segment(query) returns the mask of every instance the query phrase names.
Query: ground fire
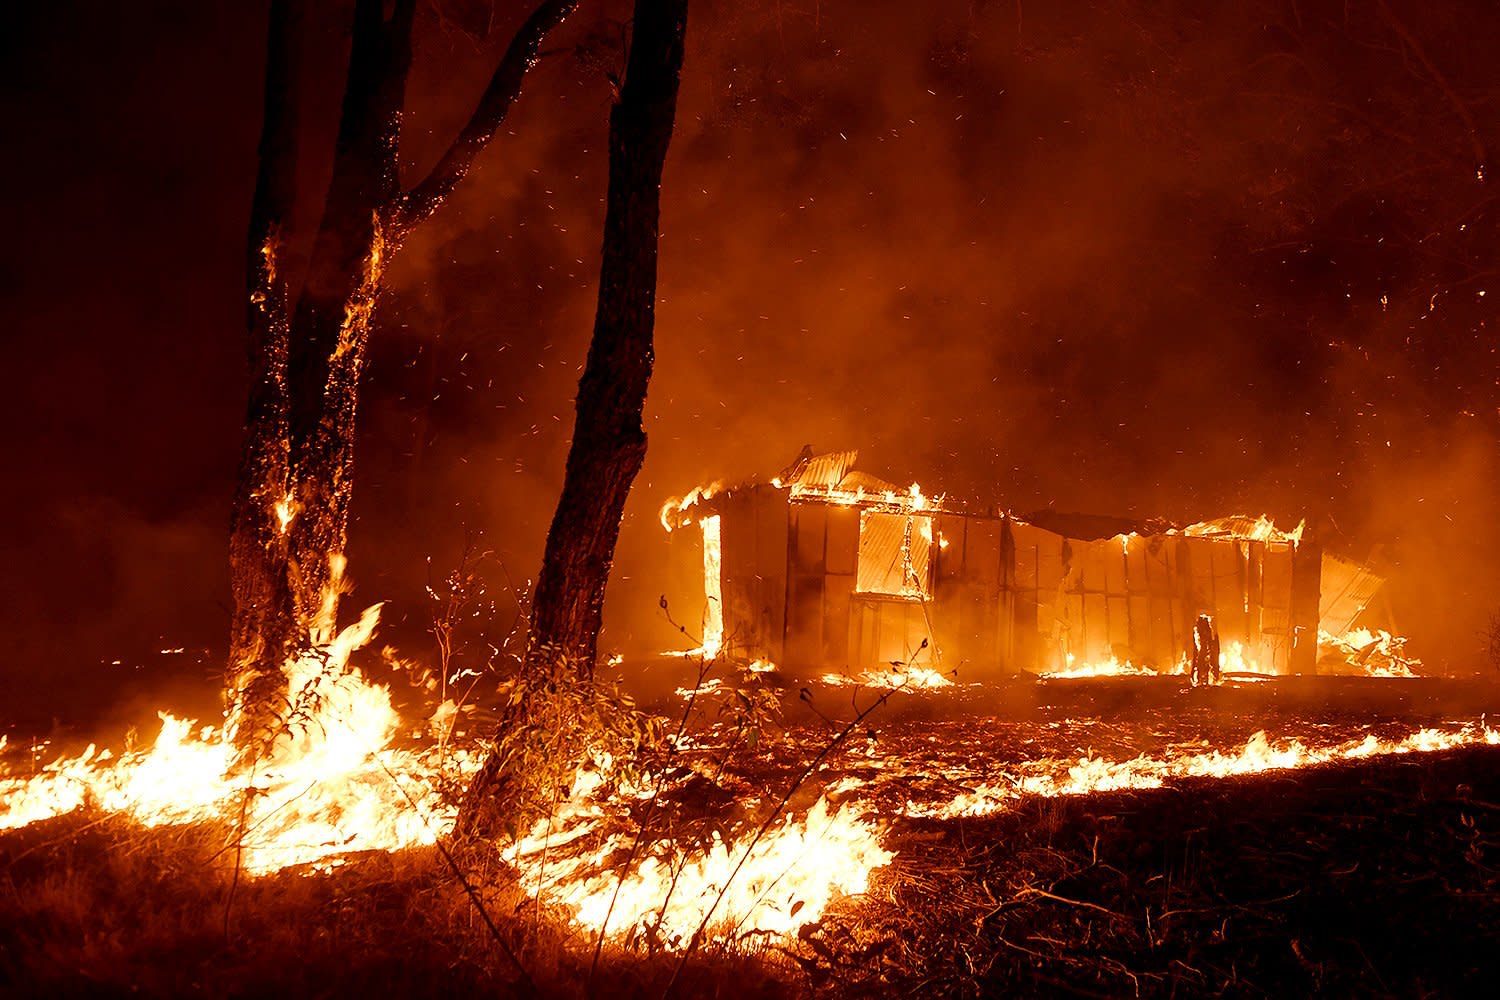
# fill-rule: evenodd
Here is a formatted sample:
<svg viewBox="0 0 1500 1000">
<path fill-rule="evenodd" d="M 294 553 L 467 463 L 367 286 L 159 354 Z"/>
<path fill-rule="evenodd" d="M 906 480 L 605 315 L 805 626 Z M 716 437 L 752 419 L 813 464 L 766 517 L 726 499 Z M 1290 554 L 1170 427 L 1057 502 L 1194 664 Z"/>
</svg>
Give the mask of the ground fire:
<svg viewBox="0 0 1500 1000">
<path fill-rule="evenodd" d="M 248 3 L 19 4 L 6 24 L 7 216 L 0 568 L 0 997 L 228 997 L 805 998 L 1486 996 L 1500 977 L 1500 492 L 1500 212 L 1492 153 L 1500 146 L 1500 6 L 1469 0 L 1070 0 L 1054 4 L 829 0 L 262 0 Z"/>
<path fill-rule="evenodd" d="M 1040 798 L 1159 788 L 1183 779 L 1228 777 L 1500 743 L 1500 732 L 1478 721 L 1416 727 L 1308 724 L 1283 717 L 1242 737 L 1218 727 L 1219 745 L 1171 737 L 1159 708 L 1149 708 L 1137 724 L 1169 738 L 1137 753 L 1102 752 L 1080 741 L 1077 723 L 1057 721 L 1024 752 L 981 750 L 955 730 L 927 749 L 900 727 L 857 751 L 828 736 L 841 755 L 820 765 L 817 731 L 787 724 L 785 764 L 815 759 L 799 783 L 822 791 L 795 809 L 772 805 L 769 787 L 740 804 L 772 809 L 759 831 L 733 826 L 701 843 L 663 839 L 640 852 L 642 802 L 657 803 L 666 784 L 748 782 L 725 767 L 737 734 L 706 706 L 744 696 L 741 687 L 792 673 L 801 654 L 823 696 L 801 689 L 808 704 L 846 689 L 872 700 L 855 719 L 895 694 L 982 698 L 987 684 L 1036 673 L 1041 679 L 1163 677 L 1187 684 L 1172 636 L 1211 613 L 1225 636 L 1224 682 L 1241 684 L 1292 676 L 1298 630 L 1329 648 L 1313 665 L 1339 657 L 1343 674 L 1411 677 L 1399 638 L 1352 626 L 1380 585 L 1370 572 L 1317 551 L 1302 529 L 1283 533 L 1264 518 L 1230 518 L 1178 528 L 1156 523 L 1096 538 L 1083 528 L 1097 519 L 966 511 L 951 500 L 896 487 L 854 470 L 852 453 L 804 459 L 766 486 L 702 490 L 664 507 L 663 521 L 674 528 L 699 525 L 708 601 L 703 644 L 683 655 L 698 666 L 697 682 L 676 691 L 699 728 L 675 737 L 672 769 L 621 780 L 608 757 L 596 757 L 556 802 L 556 809 L 502 852 L 529 893 L 589 931 L 625 947 L 645 936 L 682 947 L 711 925 L 734 937 L 793 941 L 837 900 L 855 900 L 895 860 L 902 822 L 986 817 Z M 387 690 L 348 662 L 378 626 L 378 606 L 327 646 L 287 666 L 293 698 L 308 713 L 253 770 L 236 769 L 232 715 L 222 727 L 201 727 L 165 713 L 153 746 L 116 755 L 93 748 L 0 780 L 0 828 L 22 828 L 79 810 L 127 816 L 144 826 L 219 824 L 246 875 L 329 871 L 371 851 L 396 851 L 434 844 L 450 834 L 457 808 L 450 793 L 478 769 L 480 747 L 452 735 L 457 714 L 446 700 L 411 740 Z M 784 632 L 772 634 L 747 611 L 746 586 L 751 580 L 826 603 L 786 603 Z M 1302 593 L 1323 615 L 1299 624 L 1291 608 L 1299 571 L 1318 573 Z M 830 623 L 851 636 L 835 647 L 813 645 L 806 633 L 830 635 Z M 779 560 L 755 564 L 757 538 L 774 544 Z M 1018 649 L 1035 651 L 1039 669 L 1016 669 Z M 1110 628 L 1122 641 L 1100 659 Z"/>
</svg>

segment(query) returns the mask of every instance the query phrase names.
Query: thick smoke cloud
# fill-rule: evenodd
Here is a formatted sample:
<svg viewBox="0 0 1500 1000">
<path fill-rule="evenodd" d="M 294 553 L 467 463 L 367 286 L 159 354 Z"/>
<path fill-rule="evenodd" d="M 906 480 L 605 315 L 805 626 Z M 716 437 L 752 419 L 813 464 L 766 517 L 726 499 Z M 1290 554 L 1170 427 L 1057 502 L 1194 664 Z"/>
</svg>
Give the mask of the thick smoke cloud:
<svg viewBox="0 0 1500 1000">
<path fill-rule="evenodd" d="M 1453 261 L 1495 261 L 1494 219 L 1468 157 L 1472 138 L 1442 87 L 1412 68 L 1375 4 L 1005 4 L 697 3 L 693 7 L 681 108 L 664 186 L 657 369 L 647 412 L 652 451 L 629 504 L 607 614 L 606 649 L 657 650 L 674 637 L 656 602 L 690 583 L 655 518 L 661 501 L 702 481 L 773 474 L 802 447 L 859 448 L 870 471 L 984 503 L 1195 518 L 1242 510 L 1328 518 L 1329 544 L 1390 569 L 1390 614 L 1434 665 L 1470 670 L 1497 591 L 1495 296 Z M 5 413 L 24 490 L 8 496 L 4 675 L 16 699 L 48 710 L 36 663 L 108 701 L 116 691 L 98 669 L 143 637 L 208 649 L 226 629 L 225 527 L 244 386 L 238 266 L 257 124 L 262 13 L 153 5 L 74 27 L 62 14 L 31 14 L 14 46 L 5 104 L 32 154 L 5 167 L 31 196 L 6 262 L 20 378 Z M 459 194 L 402 251 L 379 309 L 364 407 L 351 549 L 352 603 L 389 599 L 387 639 L 421 650 L 425 586 L 479 530 L 502 627 L 537 566 L 570 435 L 572 398 L 592 321 L 605 176 L 604 135 L 626 4 L 588 5 L 553 41 L 503 133 Z M 463 119 L 519 14 L 505 9 L 483 41 L 424 11 L 407 124 L 406 170 L 417 176 Z M 1416 27 L 1462 99 L 1491 107 L 1500 87 L 1481 40 L 1500 28 L 1488 7 L 1390 5 Z M 337 108 L 337 10 L 328 9 L 309 57 L 308 149 L 320 155 Z M 59 621 L 89 623 L 61 651 L 51 639 Z M 312 160 L 305 183 L 315 192 L 327 163 Z"/>
</svg>

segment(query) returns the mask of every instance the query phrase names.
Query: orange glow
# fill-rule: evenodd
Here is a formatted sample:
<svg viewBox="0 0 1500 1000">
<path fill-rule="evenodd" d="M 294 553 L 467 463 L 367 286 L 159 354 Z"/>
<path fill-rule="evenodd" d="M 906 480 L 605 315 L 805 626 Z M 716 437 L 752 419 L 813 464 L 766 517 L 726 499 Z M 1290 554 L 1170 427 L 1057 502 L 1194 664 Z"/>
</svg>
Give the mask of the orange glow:
<svg viewBox="0 0 1500 1000">
<path fill-rule="evenodd" d="M 348 663 L 349 655 L 372 637 L 380 615 L 377 605 L 330 641 L 287 665 L 289 695 L 305 716 L 287 728 L 249 774 L 232 773 L 234 717 L 221 728 L 201 727 L 161 712 L 162 726 L 151 750 L 126 753 L 119 758 L 91 746 L 78 757 L 57 759 L 32 778 L 0 778 L 0 829 L 12 828 L 73 811 L 88 801 L 107 811 L 127 814 L 146 826 L 203 821 L 238 823 L 242 798 L 246 809 L 241 863 L 249 873 L 260 874 L 362 850 L 388 850 L 431 842 L 453 821 L 452 809 L 442 804 L 437 791 L 444 769 L 473 770 L 479 761 L 451 753 L 441 766 L 424 752 L 389 748 L 400 726 L 386 687 L 372 683 Z"/>
<path fill-rule="evenodd" d="M 954 686 L 954 681 L 949 675 L 925 666 L 913 664 L 884 670 L 875 669 L 867 670 L 855 675 L 849 675 L 832 672 L 825 673 L 818 679 L 823 683 L 834 686 L 860 686 L 884 689 L 900 688 L 907 691 L 941 689 Z"/>
<path fill-rule="evenodd" d="M 1164 672 L 1148 666 L 1138 666 L 1127 660 L 1122 662 L 1113 655 L 1106 660 L 1093 662 L 1078 662 L 1072 653 L 1066 655 L 1066 666 L 1059 670 L 1043 673 L 1042 677 L 1062 679 L 1109 676 L 1157 676 L 1162 674 L 1181 673 L 1181 664 Z"/>
<path fill-rule="evenodd" d="M 988 815 L 1025 796 L 1057 797 L 1130 789 L 1161 788 L 1168 780 L 1193 777 L 1226 778 L 1386 755 L 1436 751 L 1471 745 L 1500 745 L 1500 731 L 1482 725 L 1468 725 L 1453 731 L 1424 728 L 1400 739 L 1383 739 L 1373 735 L 1336 746 L 1315 748 L 1295 739 L 1273 742 L 1264 731 L 1257 732 L 1238 750 L 1223 752 L 1216 750 L 1145 756 L 1117 763 L 1088 755 L 1072 763 L 1031 762 L 997 782 L 980 783 L 944 802 L 933 805 L 908 804 L 907 815 L 940 818 Z"/>
</svg>

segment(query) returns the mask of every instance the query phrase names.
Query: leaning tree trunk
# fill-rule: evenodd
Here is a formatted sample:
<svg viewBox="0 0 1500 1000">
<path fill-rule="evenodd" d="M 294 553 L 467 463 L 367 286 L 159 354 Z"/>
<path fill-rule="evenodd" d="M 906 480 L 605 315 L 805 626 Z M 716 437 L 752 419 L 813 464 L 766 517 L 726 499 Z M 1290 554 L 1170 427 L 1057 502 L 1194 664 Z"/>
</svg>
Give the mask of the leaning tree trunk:
<svg viewBox="0 0 1500 1000">
<path fill-rule="evenodd" d="M 627 494 L 644 458 L 647 442 L 641 419 L 652 367 L 660 186 L 663 166 L 671 136 L 683 54 L 687 0 L 636 0 L 633 35 L 624 86 L 610 116 L 608 190 L 598 303 L 592 339 L 576 402 L 575 427 L 561 495 L 548 535 L 534 601 L 525 666 L 529 671 L 572 670 L 585 682 L 592 679 L 604 595 Z M 516 769 L 527 765 L 503 756 L 499 741 L 471 782 L 454 832 L 461 837 L 490 835 L 504 826 L 505 813 L 527 778 Z M 520 716 L 528 710 L 524 703 L 509 710 Z"/>
<path fill-rule="evenodd" d="M 430 216 L 467 173 L 507 115 L 545 37 L 575 9 L 579 0 L 543 0 L 513 37 L 469 121 L 424 180 L 406 193 L 399 188 L 396 155 L 417 0 L 397 0 L 389 17 L 384 0 L 356 0 L 349 63 L 328 192 L 300 294 L 294 295 L 282 261 L 283 231 L 295 199 L 296 147 L 295 40 L 305 0 L 273 0 L 259 172 L 250 230 L 248 271 L 252 381 L 244 450 L 231 530 L 231 570 L 234 601 L 227 699 L 241 761 L 263 754 L 282 726 L 289 695 L 284 667 L 289 660 L 333 639 L 340 593 L 352 482 L 357 399 L 373 312 L 387 265 L 407 232 Z"/>
<path fill-rule="evenodd" d="M 549 531 L 533 603 L 527 666 L 563 661 L 586 678 L 593 675 L 604 597 L 627 495 L 645 457 L 647 440 L 641 419 L 652 369 L 661 174 L 673 128 L 683 52 L 687 0 L 637 0 L 627 72 L 619 101 L 610 111 L 609 176 L 598 303 L 593 335 L 576 402 L 575 426 L 559 502 Z"/>
</svg>

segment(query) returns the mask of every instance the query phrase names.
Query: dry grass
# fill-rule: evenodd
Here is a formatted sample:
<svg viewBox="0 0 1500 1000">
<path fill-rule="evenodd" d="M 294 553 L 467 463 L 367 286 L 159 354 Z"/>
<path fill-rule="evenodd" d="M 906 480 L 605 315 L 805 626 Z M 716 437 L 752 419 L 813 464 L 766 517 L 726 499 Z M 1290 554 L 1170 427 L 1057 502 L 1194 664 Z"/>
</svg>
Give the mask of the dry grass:
<svg viewBox="0 0 1500 1000">
<path fill-rule="evenodd" d="M 1104 996 L 1473 995 L 1500 975 L 1490 931 L 1500 920 L 1500 749 L 1477 748 L 1226 780 L 1199 779 L 1163 789 L 1033 801 L 981 821 L 906 821 L 890 831 L 897 862 L 877 875 L 870 895 L 838 905 L 794 945 L 759 954 L 706 948 L 689 963 L 672 995 L 682 997 L 1079 995 Z M 235 883 L 222 848 L 227 831 L 211 826 L 143 830 L 123 819 L 79 813 L 0 836 L 0 996 L 523 996 L 526 985 L 441 857 L 430 849 L 360 856 L 331 873 L 289 872 Z M 592 941 L 509 886 L 503 866 L 472 851 L 460 860 L 503 937 L 542 996 L 662 997 L 676 958 L 606 951 L 591 983 Z"/>
<path fill-rule="evenodd" d="M 1488 994 L 1500 971 L 1491 931 L 1500 921 L 1500 750 L 1476 748 L 1231 780 L 1200 779 L 1172 788 L 1028 802 L 1023 808 L 980 821 L 916 825 L 897 846 L 904 860 L 880 878 L 862 907 L 825 920 L 805 941 L 819 960 L 806 966 L 821 990 L 844 996 L 1064 995 L 1069 996 L 1452 996 Z"/>
<path fill-rule="evenodd" d="M 531 992 L 443 860 L 431 849 L 364 855 L 329 873 L 289 872 L 235 883 L 222 851 L 225 830 L 207 826 L 144 830 L 125 820 L 79 813 L 12 833 L 0 840 L 0 994 L 29 996 L 448 997 L 457 995 L 522 996 Z M 654 962 L 605 951 L 592 988 L 588 982 L 593 942 L 537 906 L 473 853 L 463 862 L 495 923 L 542 997 L 659 996 L 672 971 L 670 956 Z M 729 953 L 686 972 L 681 995 L 785 995 L 776 967 L 746 954 Z"/>
</svg>

